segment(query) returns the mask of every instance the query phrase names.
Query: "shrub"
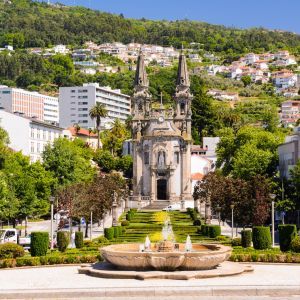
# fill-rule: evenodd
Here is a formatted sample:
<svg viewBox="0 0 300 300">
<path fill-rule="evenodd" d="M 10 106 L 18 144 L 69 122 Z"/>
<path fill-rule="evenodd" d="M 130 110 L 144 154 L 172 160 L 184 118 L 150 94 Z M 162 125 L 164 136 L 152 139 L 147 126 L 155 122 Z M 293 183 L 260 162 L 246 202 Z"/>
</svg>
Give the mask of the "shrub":
<svg viewBox="0 0 300 300">
<path fill-rule="evenodd" d="M 113 228 L 114 232 L 114 238 L 118 238 L 119 236 L 119 227 L 118 226 L 114 226 Z"/>
<path fill-rule="evenodd" d="M 293 252 L 300 253 L 300 237 L 298 236 L 294 238 L 291 243 L 291 249 Z"/>
<path fill-rule="evenodd" d="M 65 252 L 68 247 L 70 239 L 69 236 L 69 232 L 62 231 L 58 231 L 60 232 L 57 232 L 57 247 L 61 252 Z"/>
<path fill-rule="evenodd" d="M 194 219 L 193 225 L 196 226 L 201 226 L 201 220 L 200 219 L 196 219 L 195 221 Z"/>
<path fill-rule="evenodd" d="M 241 244 L 243 248 L 246 248 L 251 247 L 252 241 L 252 234 L 251 230 L 242 230 L 241 233 Z"/>
<path fill-rule="evenodd" d="M 211 238 L 216 238 L 216 237 L 221 235 L 221 227 L 218 225 L 209 225 L 208 228 L 208 236 Z"/>
<path fill-rule="evenodd" d="M 130 224 L 131 223 L 127 220 L 125 220 L 121 222 L 121 226 L 129 226 Z"/>
<path fill-rule="evenodd" d="M 209 236 L 209 226 L 211 225 L 203 224 L 201 227 L 201 231 L 203 235 L 208 236 Z"/>
<path fill-rule="evenodd" d="M 227 239 L 227 237 L 223 235 L 220 235 L 216 237 L 216 240 L 219 241 L 226 241 Z"/>
<path fill-rule="evenodd" d="M 297 229 L 296 225 L 291 225 L 287 224 L 285 225 L 280 225 L 279 228 L 279 238 L 280 250 L 284 252 L 289 251 L 291 247 L 291 243 L 294 238 L 296 237 L 297 233 Z"/>
<path fill-rule="evenodd" d="M 242 244 L 241 239 L 242 238 L 233 238 L 231 242 L 231 245 L 234 247 L 241 246 L 241 242 Z"/>
<path fill-rule="evenodd" d="M 78 232 L 80 231 L 76 232 L 75 233 L 75 244 L 76 248 L 80 249 L 81 248 L 83 247 L 84 243 L 83 244 L 84 239 L 83 232 Z"/>
<path fill-rule="evenodd" d="M 16 261 L 16 265 L 17 267 L 28 266 L 37 266 L 41 264 L 40 259 L 39 257 L 24 257 L 20 258 L 17 258 Z"/>
<path fill-rule="evenodd" d="M 1 245 L 0 246 L 0 259 L 13 258 L 21 257 L 24 256 L 24 250 L 22 246 L 12 243 L 6 243 Z"/>
<path fill-rule="evenodd" d="M 16 259 L 3 259 L 5 260 L 1 260 L 0 263 L 0 268 L 12 268 L 16 266 Z"/>
<path fill-rule="evenodd" d="M 105 238 L 109 239 L 107 240 L 112 240 L 114 237 L 114 228 L 112 227 L 108 228 L 105 228 L 104 230 L 104 234 Z"/>
<path fill-rule="evenodd" d="M 127 221 L 131 221 L 133 218 L 134 213 L 133 213 L 130 211 L 128 211 L 126 215 L 126 219 Z"/>
<path fill-rule="evenodd" d="M 49 245 L 49 236 L 48 232 L 32 232 L 31 235 L 31 244 L 30 248 L 31 256 L 44 256 L 48 253 L 47 252 Z"/>
<path fill-rule="evenodd" d="M 109 242 L 109 241 L 106 237 L 102 236 L 101 236 L 97 239 L 97 243 L 102 244 L 108 244 Z"/>
<path fill-rule="evenodd" d="M 252 237 L 253 245 L 254 249 L 260 250 L 267 249 L 271 247 L 271 237 L 270 228 L 268 227 L 260 226 L 257 226 L 253 227 Z"/>
</svg>

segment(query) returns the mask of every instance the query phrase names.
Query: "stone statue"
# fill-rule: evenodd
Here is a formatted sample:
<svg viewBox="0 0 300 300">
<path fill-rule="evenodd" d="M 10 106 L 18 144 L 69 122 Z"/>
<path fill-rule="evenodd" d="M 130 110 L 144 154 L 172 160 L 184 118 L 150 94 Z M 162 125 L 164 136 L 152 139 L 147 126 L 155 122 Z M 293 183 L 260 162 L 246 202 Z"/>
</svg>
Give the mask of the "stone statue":
<svg viewBox="0 0 300 300">
<path fill-rule="evenodd" d="M 162 151 L 159 151 L 158 156 L 158 166 L 159 168 L 163 168 L 165 165 L 165 155 L 164 151 L 160 150 Z"/>
</svg>

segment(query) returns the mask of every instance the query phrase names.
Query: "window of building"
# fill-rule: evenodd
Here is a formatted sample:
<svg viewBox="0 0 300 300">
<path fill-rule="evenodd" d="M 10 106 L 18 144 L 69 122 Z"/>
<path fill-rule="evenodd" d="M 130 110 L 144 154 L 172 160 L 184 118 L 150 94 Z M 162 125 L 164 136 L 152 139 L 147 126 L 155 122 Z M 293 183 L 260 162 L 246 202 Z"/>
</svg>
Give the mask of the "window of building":
<svg viewBox="0 0 300 300">
<path fill-rule="evenodd" d="M 78 105 L 87 105 L 89 103 L 87 102 L 78 102 Z"/>
<path fill-rule="evenodd" d="M 40 143 L 37 143 L 37 152 L 40 153 Z"/>
<path fill-rule="evenodd" d="M 78 117 L 88 117 L 88 114 L 78 114 Z"/>
<path fill-rule="evenodd" d="M 174 164 L 179 164 L 179 152 L 177 151 L 175 152 L 174 153 Z"/>
<path fill-rule="evenodd" d="M 88 108 L 79 108 L 78 111 L 88 111 Z"/>
<path fill-rule="evenodd" d="M 34 138 L 34 128 L 31 128 L 31 138 Z"/>
<path fill-rule="evenodd" d="M 76 104 L 76 102 L 74 101 L 72 102 L 70 103 L 72 104 Z"/>
<path fill-rule="evenodd" d="M 182 103 L 180 105 L 180 114 L 183 115 L 185 114 L 185 105 L 186 104 Z"/>
<path fill-rule="evenodd" d="M 75 93 L 77 91 L 75 90 L 71 90 L 71 93 Z"/>
<path fill-rule="evenodd" d="M 149 152 L 144 152 L 144 163 L 145 165 L 149 165 Z"/>
<path fill-rule="evenodd" d="M 46 140 L 46 130 L 43 130 L 43 140 Z"/>
<path fill-rule="evenodd" d="M 2 94 L 11 94 L 11 92 L 9 91 L 2 91 Z"/>
<path fill-rule="evenodd" d="M 34 153 L 35 149 L 34 146 L 34 142 L 31 142 L 31 153 Z"/>
<path fill-rule="evenodd" d="M 40 139 L 40 129 L 37 129 L 37 139 Z"/>
</svg>

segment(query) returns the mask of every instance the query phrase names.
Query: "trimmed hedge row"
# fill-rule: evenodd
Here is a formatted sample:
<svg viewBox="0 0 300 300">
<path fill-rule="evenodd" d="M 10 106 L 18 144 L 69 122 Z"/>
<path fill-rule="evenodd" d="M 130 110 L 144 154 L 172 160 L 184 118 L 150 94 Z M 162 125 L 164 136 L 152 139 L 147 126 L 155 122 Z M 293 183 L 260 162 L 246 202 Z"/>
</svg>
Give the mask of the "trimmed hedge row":
<svg viewBox="0 0 300 300">
<path fill-rule="evenodd" d="M 84 245 L 84 237 L 83 232 L 78 232 L 80 231 L 76 232 L 75 233 L 75 244 L 76 248 L 81 249 Z"/>
<path fill-rule="evenodd" d="M 47 251 L 49 247 L 49 233 L 47 232 L 32 232 L 31 235 L 31 241 L 30 250 L 31 256 L 35 257 L 38 256 L 43 256 L 47 254 Z"/>
<path fill-rule="evenodd" d="M 221 227 L 218 225 L 211 225 L 203 224 L 205 225 L 201 225 L 201 229 L 200 230 L 202 235 L 208 236 L 208 237 L 212 238 L 216 238 L 216 237 L 221 235 Z"/>
<path fill-rule="evenodd" d="M 297 229 L 296 225 L 284 224 L 286 225 L 279 225 L 279 238 L 280 250 L 284 252 L 291 250 L 291 242 L 296 238 L 297 234 Z"/>
<path fill-rule="evenodd" d="M 242 230 L 241 233 L 241 245 L 244 249 L 245 248 L 251 247 L 252 243 L 252 231 L 250 230 Z"/>
<path fill-rule="evenodd" d="M 127 212 L 126 216 L 126 220 L 129 221 L 130 221 L 134 218 L 136 211 L 137 213 L 137 209 L 131 209 Z"/>
<path fill-rule="evenodd" d="M 270 229 L 269 227 L 259 226 L 254 226 L 253 229 L 252 234 L 253 238 L 252 236 L 253 245 L 254 249 L 260 250 L 267 249 L 271 247 L 271 236 Z"/>
<path fill-rule="evenodd" d="M 114 238 L 118 238 L 121 234 L 122 236 L 123 229 L 122 231 L 122 226 L 114 226 L 116 227 L 105 228 L 104 230 L 104 234 L 105 238 L 107 238 L 109 240 L 113 240 Z"/>
<path fill-rule="evenodd" d="M 261 262 L 282 263 L 300 263 L 300 255 L 298 254 L 286 253 L 277 254 L 273 253 L 265 253 L 261 254 L 257 253 L 233 253 L 229 259 L 230 261 L 239 262 Z"/>
<path fill-rule="evenodd" d="M 96 255 L 62 255 L 64 256 L 53 255 L 37 257 L 24 257 L 13 259 L 8 259 L 0 260 L 0 268 L 10 268 L 28 266 L 50 265 L 61 264 L 71 264 L 90 263 L 94 263 L 98 261 L 102 261 L 102 257 L 98 254 Z"/>
<path fill-rule="evenodd" d="M 189 208 L 187 208 L 187 213 L 189 214 L 193 221 L 199 220 L 198 219 L 198 213 L 197 209 Z M 198 226 L 200 225 L 195 225 Z"/>
</svg>

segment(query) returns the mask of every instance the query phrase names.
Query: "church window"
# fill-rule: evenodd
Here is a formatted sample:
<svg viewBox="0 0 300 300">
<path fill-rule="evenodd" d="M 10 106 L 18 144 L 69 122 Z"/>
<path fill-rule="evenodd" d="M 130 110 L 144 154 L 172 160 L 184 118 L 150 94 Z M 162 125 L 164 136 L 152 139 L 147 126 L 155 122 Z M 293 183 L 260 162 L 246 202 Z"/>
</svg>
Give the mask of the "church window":
<svg viewBox="0 0 300 300">
<path fill-rule="evenodd" d="M 141 113 L 143 110 L 143 105 L 141 101 L 138 105 L 138 109 Z"/>
<path fill-rule="evenodd" d="M 179 164 L 179 152 L 174 152 L 174 164 Z"/>
<path fill-rule="evenodd" d="M 144 163 L 145 165 L 149 165 L 149 152 L 144 152 Z"/>
<path fill-rule="evenodd" d="M 183 115 L 185 114 L 185 105 L 186 104 L 182 103 L 180 105 L 180 114 Z"/>
</svg>

